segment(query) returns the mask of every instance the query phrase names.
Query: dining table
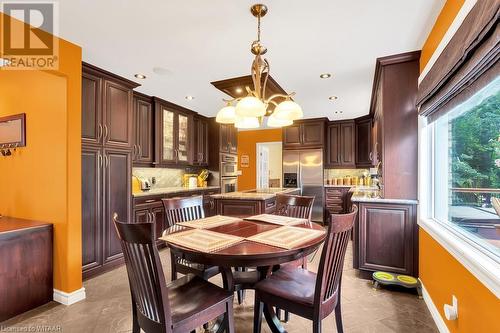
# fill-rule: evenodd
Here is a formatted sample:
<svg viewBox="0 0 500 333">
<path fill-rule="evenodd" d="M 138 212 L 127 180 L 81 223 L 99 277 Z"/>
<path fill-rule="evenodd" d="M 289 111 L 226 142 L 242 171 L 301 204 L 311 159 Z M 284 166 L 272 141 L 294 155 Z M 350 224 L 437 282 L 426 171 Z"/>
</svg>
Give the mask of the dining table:
<svg viewBox="0 0 500 333">
<path fill-rule="evenodd" d="M 196 221 L 182 225 L 182 223 L 172 226 L 165 230 L 161 238 L 175 255 L 192 262 L 200 264 L 218 266 L 222 276 L 224 289 L 235 292 L 235 283 L 242 282 L 235 279 L 235 275 L 241 274 L 241 268 L 248 268 L 256 276 L 257 282 L 269 276 L 279 265 L 295 261 L 305 257 L 317 250 L 324 240 L 326 235 L 324 227 L 318 224 L 307 220 L 303 220 L 290 226 L 249 219 L 235 218 L 226 217 L 226 222 L 213 227 L 203 229 L 196 229 Z M 224 243 L 224 236 L 231 240 L 227 245 L 220 248 L 210 249 L 196 248 L 196 236 L 203 238 L 210 236 L 221 237 L 217 242 Z M 281 333 L 286 332 L 272 307 L 264 305 L 263 311 L 266 320 L 272 332 Z M 175 242 L 176 235 L 187 234 L 190 243 Z M 280 239 L 291 239 L 288 244 L 274 244 L 272 236 Z M 225 328 L 220 324 L 216 332 L 223 332 Z"/>
</svg>

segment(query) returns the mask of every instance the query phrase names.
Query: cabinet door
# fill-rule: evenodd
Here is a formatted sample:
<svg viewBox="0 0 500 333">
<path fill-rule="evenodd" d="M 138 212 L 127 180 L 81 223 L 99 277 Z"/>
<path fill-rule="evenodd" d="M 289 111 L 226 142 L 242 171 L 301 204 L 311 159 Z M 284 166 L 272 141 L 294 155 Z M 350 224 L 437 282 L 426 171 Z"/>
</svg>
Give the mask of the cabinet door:
<svg viewBox="0 0 500 333">
<path fill-rule="evenodd" d="M 414 205 L 380 204 L 360 204 L 359 227 L 359 268 L 372 271 L 388 271 L 392 272 L 412 275 L 416 273 L 416 269 L 413 256 L 417 254 L 414 249 L 416 229 L 416 218 Z"/>
<path fill-rule="evenodd" d="M 360 121 L 356 122 L 356 166 L 366 167 L 370 167 L 372 164 L 372 135 L 371 131 L 372 127 L 372 123 L 371 119 L 367 119 Z"/>
<path fill-rule="evenodd" d="M 194 120 L 195 135 L 194 140 L 195 141 L 194 145 L 194 152 L 193 161 L 195 165 L 205 166 L 208 165 L 208 122 L 202 119 L 196 118 Z"/>
<path fill-rule="evenodd" d="M 182 164 L 189 164 L 192 160 L 189 149 L 191 137 L 191 131 L 190 116 L 180 113 L 177 116 L 177 127 L 175 131 L 176 135 L 176 151 L 177 163 Z"/>
<path fill-rule="evenodd" d="M 301 145 L 301 126 L 297 124 L 289 126 L 283 128 L 283 144 L 284 148 L 293 148 L 300 147 Z"/>
<path fill-rule="evenodd" d="M 153 110 L 151 102 L 138 98 L 134 98 L 134 127 L 135 125 L 134 134 L 134 163 L 141 164 L 149 164 L 153 163 L 154 148 L 153 125 Z"/>
<path fill-rule="evenodd" d="M 104 254 L 104 263 L 106 263 L 122 257 L 122 250 L 113 223 L 113 214 L 117 212 L 118 218 L 122 221 L 131 221 L 131 153 L 126 150 L 105 149 L 104 154 L 104 214 L 103 218 L 104 232 L 103 250 Z"/>
<path fill-rule="evenodd" d="M 174 122 L 175 116 L 175 112 L 168 109 L 160 105 L 161 119 L 161 129 L 160 133 L 161 149 L 161 162 L 166 163 L 174 163 L 176 159 L 175 142 Z"/>
<path fill-rule="evenodd" d="M 229 125 L 223 124 L 219 124 L 220 128 L 219 132 L 220 138 L 219 137 L 220 147 L 220 151 L 225 153 L 229 153 L 230 151 L 230 144 L 229 146 L 230 139 L 230 135 L 229 131 L 230 131 Z"/>
<path fill-rule="evenodd" d="M 341 162 L 340 155 L 340 124 L 336 123 L 334 124 L 330 124 L 327 129 L 327 147 L 326 151 L 327 151 L 326 161 L 325 163 L 327 166 L 334 167 L 340 166 Z"/>
<path fill-rule="evenodd" d="M 301 137 L 302 146 L 306 146 L 308 147 L 313 146 L 315 147 L 324 145 L 324 122 L 312 122 L 310 123 L 305 123 L 301 124 L 301 132 L 302 139 Z"/>
<path fill-rule="evenodd" d="M 104 144 L 109 147 L 126 148 L 132 147 L 133 135 L 133 119 L 132 100 L 133 102 L 132 90 L 115 82 L 109 81 L 104 81 Z"/>
<path fill-rule="evenodd" d="M 143 223 L 148 222 L 148 214 L 150 213 L 148 209 L 141 209 L 139 210 L 135 210 L 134 213 L 134 223 Z"/>
<path fill-rule="evenodd" d="M 237 138 L 238 132 L 237 128 L 233 125 L 228 125 L 229 140 L 229 152 L 235 154 L 237 153 Z"/>
<path fill-rule="evenodd" d="M 340 153 L 341 158 L 340 162 L 343 167 L 355 167 L 355 127 L 354 122 L 340 123 Z"/>
<path fill-rule="evenodd" d="M 84 273 L 91 269 L 102 265 L 102 218 L 101 214 L 102 204 L 102 190 L 101 186 L 102 180 L 102 169 L 103 161 L 101 153 L 101 148 L 83 146 L 82 149 L 82 239 L 82 269 Z"/>
<path fill-rule="evenodd" d="M 89 73 L 83 72 L 82 75 L 82 143 L 87 143 L 98 144 L 102 143 L 103 128 L 102 119 L 102 79 Z"/>
</svg>

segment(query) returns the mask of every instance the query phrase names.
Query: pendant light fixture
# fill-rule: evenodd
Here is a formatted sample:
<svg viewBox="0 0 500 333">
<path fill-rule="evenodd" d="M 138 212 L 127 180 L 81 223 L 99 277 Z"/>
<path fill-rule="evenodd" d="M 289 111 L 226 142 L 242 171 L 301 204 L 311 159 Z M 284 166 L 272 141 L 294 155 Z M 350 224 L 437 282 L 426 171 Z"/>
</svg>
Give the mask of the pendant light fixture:
<svg viewBox="0 0 500 333">
<path fill-rule="evenodd" d="M 266 6 L 262 4 L 256 4 L 251 7 L 251 12 L 258 22 L 257 31 L 257 39 L 251 44 L 251 51 L 255 56 L 251 69 L 251 73 L 254 89 L 246 88 L 247 96 L 243 97 L 239 97 L 231 100 L 223 100 L 228 104 L 217 113 L 216 121 L 220 123 L 234 123 L 236 128 L 257 128 L 262 124 L 264 116 L 268 116 L 268 126 L 275 127 L 279 127 L 291 125 L 293 121 L 303 117 L 302 108 L 290 98 L 296 93 L 286 94 L 275 94 L 266 99 L 266 86 L 269 75 L 269 62 L 261 56 L 267 52 L 267 48 L 261 44 L 261 18 L 265 16 L 268 10 Z M 274 111 L 267 110 L 270 103 L 275 106 Z M 286 99 L 279 104 L 274 100 L 279 98 Z"/>
</svg>

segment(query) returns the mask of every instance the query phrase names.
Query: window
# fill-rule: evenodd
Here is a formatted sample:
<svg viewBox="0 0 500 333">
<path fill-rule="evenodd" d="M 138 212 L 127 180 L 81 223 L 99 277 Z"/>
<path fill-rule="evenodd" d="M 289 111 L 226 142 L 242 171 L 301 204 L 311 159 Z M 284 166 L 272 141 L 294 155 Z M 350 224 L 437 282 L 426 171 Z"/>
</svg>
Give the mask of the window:
<svg viewBox="0 0 500 333">
<path fill-rule="evenodd" d="M 433 203 L 431 207 L 431 213 L 434 219 L 449 226 L 463 236 L 473 241 L 482 247 L 489 253 L 500 258 L 500 207 L 495 204 L 495 198 L 500 198 L 500 78 L 497 78 L 488 85 L 477 92 L 465 102 L 435 121 L 432 125 L 432 163 Z"/>
</svg>

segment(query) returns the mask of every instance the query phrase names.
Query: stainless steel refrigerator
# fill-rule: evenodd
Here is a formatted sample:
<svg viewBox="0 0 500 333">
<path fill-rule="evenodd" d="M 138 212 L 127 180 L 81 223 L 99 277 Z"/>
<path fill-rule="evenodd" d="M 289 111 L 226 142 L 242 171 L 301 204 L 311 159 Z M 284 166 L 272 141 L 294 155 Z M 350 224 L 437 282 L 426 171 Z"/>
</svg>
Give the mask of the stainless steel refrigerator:
<svg viewBox="0 0 500 333">
<path fill-rule="evenodd" d="M 312 214 L 312 220 L 316 222 L 323 222 L 324 192 L 323 185 L 324 181 L 323 174 L 323 151 L 320 149 L 313 149 L 309 150 L 283 151 L 283 173 L 284 187 L 293 188 L 300 188 L 302 196 L 315 196 Z"/>
</svg>

